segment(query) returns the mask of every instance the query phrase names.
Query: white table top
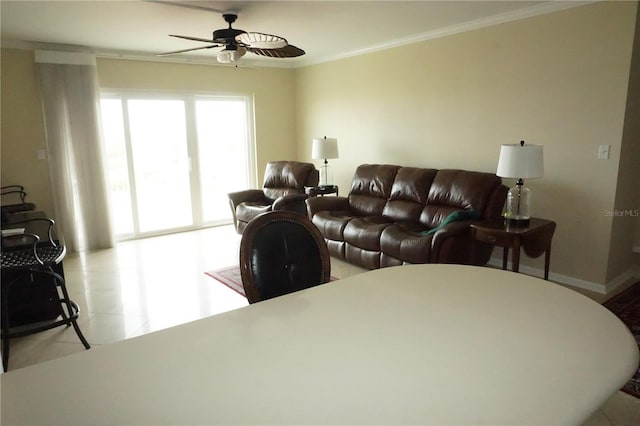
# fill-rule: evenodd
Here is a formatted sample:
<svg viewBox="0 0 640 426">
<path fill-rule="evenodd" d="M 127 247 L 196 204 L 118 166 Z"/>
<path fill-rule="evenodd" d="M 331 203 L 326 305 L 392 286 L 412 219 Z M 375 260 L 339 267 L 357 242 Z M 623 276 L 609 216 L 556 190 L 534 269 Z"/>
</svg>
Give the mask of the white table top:
<svg viewBox="0 0 640 426">
<path fill-rule="evenodd" d="M 281 424 L 576 424 L 582 422 L 629 379 L 638 365 L 638 348 L 628 329 L 608 310 L 576 292 L 539 279 L 502 270 L 452 265 L 415 265 L 376 270 L 169 329 L 10 372 L 1 376 L 2 424 L 112 425 Z"/>
</svg>

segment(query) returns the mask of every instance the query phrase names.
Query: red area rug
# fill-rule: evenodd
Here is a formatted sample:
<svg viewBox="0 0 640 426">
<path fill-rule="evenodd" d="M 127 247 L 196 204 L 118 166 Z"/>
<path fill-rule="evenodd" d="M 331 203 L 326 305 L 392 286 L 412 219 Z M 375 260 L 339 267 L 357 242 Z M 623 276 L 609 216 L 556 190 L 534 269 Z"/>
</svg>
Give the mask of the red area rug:
<svg viewBox="0 0 640 426">
<path fill-rule="evenodd" d="M 243 296 L 246 297 L 242 283 L 240 268 L 237 266 L 232 266 L 224 268 L 205 272 L 205 274 L 213 278 Z"/>
<path fill-rule="evenodd" d="M 640 281 L 628 289 L 604 303 L 604 306 L 616 315 L 630 330 L 640 348 Z M 640 366 L 634 375 L 621 390 L 640 399 Z"/>
<path fill-rule="evenodd" d="M 205 274 L 211 277 L 216 280 L 243 296 L 246 297 L 242 283 L 241 275 L 239 266 L 232 266 L 224 268 L 205 272 Z M 334 281 L 338 278 L 332 276 L 330 281 Z"/>
</svg>

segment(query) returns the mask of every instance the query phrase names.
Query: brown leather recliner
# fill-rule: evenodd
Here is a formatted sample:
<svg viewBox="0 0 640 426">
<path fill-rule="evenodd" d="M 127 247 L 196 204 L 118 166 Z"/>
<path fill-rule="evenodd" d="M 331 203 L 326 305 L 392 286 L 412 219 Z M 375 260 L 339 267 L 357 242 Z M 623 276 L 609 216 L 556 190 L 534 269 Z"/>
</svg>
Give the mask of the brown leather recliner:
<svg viewBox="0 0 640 426">
<path fill-rule="evenodd" d="M 268 211 L 283 210 L 298 212 L 307 215 L 305 201 L 308 196 L 305 193 L 305 186 L 317 186 L 319 181 L 319 172 L 313 164 L 294 161 L 276 161 L 267 163 L 262 189 L 250 189 L 228 194 L 229 202 L 233 216 L 235 228 L 238 234 L 242 234 L 248 223 L 257 216 Z"/>
<path fill-rule="evenodd" d="M 472 241 L 470 224 L 500 219 L 507 189 L 495 174 L 471 171 L 447 169 L 441 170 L 382 164 L 364 164 L 357 167 L 348 197 L 319 197 L 306 199 L 308 214 L 325 238 L 331 255 L 342 260 L 370 269 L 414 263 L 456 263 L 482 265 L 488 261 L 492 250 L 492 245 Z"/>
</svg>

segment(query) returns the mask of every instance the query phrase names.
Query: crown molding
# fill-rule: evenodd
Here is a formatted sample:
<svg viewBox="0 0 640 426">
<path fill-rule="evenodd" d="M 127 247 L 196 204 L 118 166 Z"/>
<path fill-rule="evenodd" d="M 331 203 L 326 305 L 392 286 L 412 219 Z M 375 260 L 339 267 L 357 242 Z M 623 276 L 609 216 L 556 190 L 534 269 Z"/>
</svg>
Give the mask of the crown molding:
<svg viewBox="0 0 640 426">
<path fill-rule="evenodd" d="M 301 67 L 319 64 L 390 49 L 397 47 L 445 37 L 474 30 L 525 19 L 542 15 L 600 2 L 606 0 L 569 0 L 567 1 L 554 1 L 492 16 L 478 19 L 459 24 L 454 25 L 433 31 L 398 39 L 345 53 L 328 57 L 307 61 L 303 60 L 294 67 Z"/>
</svg>

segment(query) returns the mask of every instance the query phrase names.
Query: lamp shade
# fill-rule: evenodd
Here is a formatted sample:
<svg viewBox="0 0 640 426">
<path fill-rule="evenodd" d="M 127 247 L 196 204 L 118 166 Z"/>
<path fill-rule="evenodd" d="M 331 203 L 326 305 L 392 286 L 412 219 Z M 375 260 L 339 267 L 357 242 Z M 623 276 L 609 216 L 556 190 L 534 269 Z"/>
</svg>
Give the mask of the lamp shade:
<svg viewBox="0 0 640 426">
<path fill-rule="evenodd" d="M 330 159 L 339 158 L 337 140 L 336 138 L 325 138 L 314 138 L 312 146 L 312 159 Z"/>
<path fill-rule="evenodd" d="M 524 179 L 539 178 L 543 176 L 543 146 L 530 144 L 503 144 L 501 148 L 497 170 L 497 176 L 509 178 L 519 178 Z"/>
</svg>

